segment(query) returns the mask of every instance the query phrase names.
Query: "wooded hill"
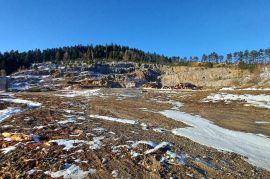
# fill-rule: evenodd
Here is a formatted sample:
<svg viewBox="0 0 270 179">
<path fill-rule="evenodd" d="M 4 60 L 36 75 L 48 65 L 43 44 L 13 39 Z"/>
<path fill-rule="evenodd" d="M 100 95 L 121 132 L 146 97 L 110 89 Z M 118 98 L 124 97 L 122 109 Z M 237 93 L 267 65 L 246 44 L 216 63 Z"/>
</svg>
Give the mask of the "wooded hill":
<svg viewBox="0 0 270 179">
<path fill-rule="evenodd" d="M 173 65 L 182 65 L 187 66 L 196 63 L 202 66 L 212 67 L 214 63 L 215 64 L 238 64 L 242 68 L 253 68 L 257 64 L 265 64 L 270 62 L 270 48 L 266 49 L 255 50 L 249 51 L 248 50 L 230 53 L 225 57 L 214 52 L 210 54 L 203 54 L 202 57 L 175 57 L 177 56 L 169 57 L 165 56 L 154 53 L 145 52 L 141 50 L 134 48 L 129 47 L 112 44 L 110 45 L 85 45 L 87 46 L 80 45 L 68 47 L 54 48 L 47 49 L 43 50 L 38 49 L 32 50 L 25 52 L 19 52 L 13 50 L 9 52 L 0 53 L 0 69 L 5 70 L 6 73 L 9 74 L 18 70 L 19 69 L 27 68 L 33 63 L 37 63 L 46 62 L 50 61 L 56 63 L 66 63 L 74 61 L 80 61 L 86 63 L 91 63 L 109 61 L 131 61 L 141 63 L 151 63 Z"/>
</svg>

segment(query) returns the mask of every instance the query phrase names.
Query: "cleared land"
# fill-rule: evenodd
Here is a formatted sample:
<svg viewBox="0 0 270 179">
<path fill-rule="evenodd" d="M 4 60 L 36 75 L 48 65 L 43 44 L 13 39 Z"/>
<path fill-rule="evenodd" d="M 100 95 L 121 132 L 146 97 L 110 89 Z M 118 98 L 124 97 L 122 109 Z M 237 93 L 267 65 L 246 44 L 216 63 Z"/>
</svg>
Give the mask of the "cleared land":
<svg viewBox="0 0 270 179">
<path fill-rule="evenodd" d="M 269 136 L 269 124 L 260 124 L 255 121 L 268 121 L 269 109 L 258 108 L 244 105 L 237 101 L 227 104 L 223 102 L 213 103 L 202 103 L 201 100 L 218 91 L 170 91 L 152 90 L 144 91 L 137 89 L 102 89 L 98 91 L 81 92 L 75 91 L 71 96 L 62 91 L 41 93 L 17 93 L 16 98 L 29 100 L 41 103 L 40 107 L 30 108 L 25 104 L 18 104 L 1 101 L 1 108 L 16 107 L 25 110 L 2 121 L 0 128 L 1 137 L 0 142 L 0 175 L 4 177 L 30 177 L 34 178 L 41 177 L 58 177 L 77 176 L 93 178 L 129 178 L 163 178 L 176 177 L 180 178 L 191 177 L 198 178 L 202 177 L 221 178 L 249 178 L 253 177 L 264 178 L 270 177 L 270 171 L 252 165 L 248 158 L 232 152 L 226 152 L 194 142 L 189 138 L 177 135 L 171 131 L 175 129 L 184 129 L 190 125 L 167 117 L 160 112 L 168 110 L 179 112 L 179 106 L 182 111 L 194 114 L 198 114 L 212 121 L 218 126 L 239 131 L 264 134 Z M 269 138 L 263 137 L 264 141 Z"/>
</svg>

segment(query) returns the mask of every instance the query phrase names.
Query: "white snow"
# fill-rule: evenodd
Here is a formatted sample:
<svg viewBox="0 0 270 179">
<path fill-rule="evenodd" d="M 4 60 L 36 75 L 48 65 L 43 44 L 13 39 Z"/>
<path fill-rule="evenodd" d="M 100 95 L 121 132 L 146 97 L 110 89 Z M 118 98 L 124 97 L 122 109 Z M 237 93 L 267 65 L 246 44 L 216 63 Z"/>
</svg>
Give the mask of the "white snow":
<svg viewBox="0 0 270 179">
<path fill-rule="evenodd" d="M 117 178 L 119 175 L 119 171 L 118 170 L 114 170 L 111 172 L 112 176 L 112 177 Z"/>
<path fill-rule="evenodd" d="M 182 165 L 186 165 L 187 161 L 186 160 L 186 156 L 182 154 L 177 154 L 173 152 L 168 150 L 166 153 L 167 155 L 166 159 L 167 158 L 170 162 L 172 159 L 175 160 L 178 164 Z"/>
<path fill-rule="evenodd" d="M 95 132 L 100 132 L 98 133 L 104 132 L 107 130 L 101 127 L 98 127 L 96 128 L 91 129 Z"/>
<path fill-rule="evenodd" d="M 142 140 L 140 141 L 138 141 L 132 144 L 132 148 L 134 148 L 138 146 L 140 144 L 145 144 L 151 146 L 153 149 L 157 144 L 155 142 Z"/>
<path fill-rule="evenodd" d="M 60 170 L 55 172 L 47 171 L 46 170 L 45 174 L 49 175 L 53 178 L 63 177 L 65 179 L 72 179 L 85 178 L 89 175 L 87 174 L 93 174 L 97 171 L 94 169 L 89 169 L 88 171 L 84 171 L 80 169 L 80 167 L 73 164 L 66 169 Z"/>
<path fill-rule="evenodd" d="M 217 126 L 208 120 L 198 116 L 194 116 L 180 111 L 168 110 L 160 112 L 165 116 L 174 120 L 183 122 L 191 126 L 186 128 L 177 128 L 172 130 L 173 134 L 186 137 L 198 143 L 212 147 L 221 150 L 238 153 L 243 156 L 247 156 L 248 157 L 247 161 L 257 166 L 270 170 L 270 139 L 264 137 L 249 133 L 234 131 Z"/>
<path fill-rule="evenodd" d="M 233 94 L 225 93 L 216 93 L 218 94 L 213 94 L 203 99 L 202 102 L 216 102 L 223 101 L 226 103 L 228 103 L 232 101 L 242 101 L 246 103 L 246 105 L 249 105 L 257 107 L 270 109 L 270 95 L 261 94 L 259 95 L 244 94 L 242 95 Z"/>
<path fill-rule="evenodd" d="M 2 125 L 1 128 L 8 128 L 13 127 L 13 125 Z M 0 118 L 1 118 L 1 117 L 0 116 Z"/>
<path fill-rule="evenodd" d="M 93 140 L 86 143 L 86 144 L 90 145 L 90 148 L 94 150 L 100 149 L 102 145 L 101 140 L 102 140 L 106 137 L 102 136 L 98 136 L 100 137 L 93 137 Z"/>
<path fill-rule="evenodd" d="M 269 91 L 270 89 L 270 88 L 266 88 L 256 87 L 243 88 L 229 87 L 224 87 L 219 90 L 221 91 Z"/>
<path fill-rule="evenodd" d="M 29 87 L 30 89 L 29 84 L 25 84 L 16 83 L 12 84 L 9 88 L 9 90 L 14 91 L 24 91 L 29 89 Z"/>
<path fill-rule="evenodd" d="M 34 174 L 36 171 L 35 169 L 32 169 L 28 171 L 27 174 L 30 175 Z"/>
<path fill-rule="evenodd" d="M 0 110 L 0 122 L 6 119 L 14 114 L 21 112 L 21 110 L 17 108 L 8 107 L 7 109 Z"/>
<path fill-rule="evenodd" d="M 152 99 L 155 101 L 159 103 L 168 104 L 170 104 L 174 106 L 170 109 L 175 110 L 177 110 L 184 105 L 180 102 L 172 100 L 167 101 L 163 101 L 155 99 Z"/>
<path fill-rule="evenodd" d="M 232 91 L 236 89 L 235 87 L 223 87 L 223 88 L 219 90 L 221 91 Z"/>
<path fill-rule="evenodd" d="M 149 125 L 145 123 L 141 123 L 140 125 L 141 125 L 143 130 L 148 130 L 149 129 Z"/>
<path fill-rule="evenodd" d="M 117 149 L 126 148 L 128 148 L 129 150 L 130 146 L 128 145 L 120 145 L 116 146 L 112 146 L 111 149 L 112 147 L 112 152 L 115 153 L 121 152 Z"/>
<path fill-rule="evenodd" d="M 108 116 L 93 115 L 89 115 L 89 117 L 94 118 L 105 120 L 110 121 L 122 123 L 131 124 L 136 124 L 137 122 L 138 121 L 128 119 L 116 118 Z"/>
<path fill-rule="evenodd" d="M 11 103 L 26 104 L 29 108 L 40 107 L 41 105 L 41 103 L 35 102 L 29 100 L 25 100 L 16 98 L 3 98 L 5 99 L 0 99 L 2 101 L 11 102 Z"/>
<path fill-rule="evenodd" d="M 51 140 L 48 142 L 54 142 L 58 144 L 58 145 L 62 145 L 64 146 L 64 150 L 68 150 L 67 151 L 73 148 L 74 147 L 73 144 L 83 143 L 85 141 L 81 140 L 74 140 L 62 139 L 58 139 L 56 140 Z"/>
<path fill-rule="evenodd" d="M 240 90 L 247 91 L 270 91 L 270 88 L 260 88 L 250 87 L 252 88 L 246 88 Z"/>
<path fill-rule="evenodd" d="M 170 130 L 167 129 L 161 128 L 153 128 L 153 131 L 161 133 L 163 133 Z"/>
<path fill-rule="evenodd" d="M 145 154 L 150 154 L 157 151 L 157 150 L 167 148 L 171 148 L 172 144 L 171 144 L 167 142 L 162 142 L 160 143 L 153 148 L 154 149 L 150 149 L 146 151 L 145 150 Z"/>
<path fill-rule="evenodd" d="M 4 148 L 0 149 L 2 152 L 2 153 L 6 154 L 16 149 L 16 146 L 11 146 Z"/>
<path fill-rule="evenodd" d="M 68 97 L 73 98 L 71 97 L 86 96 L 94 96 L 99 95 L 99 92 L 97 92 L 101 89 L 92 89 L 90 90 L 73 91 L 63 91 L 63 94 L 56 94 L 56 96 Z"/>
<path fill-rule="evenodd" d="M 60 124 L 64 124 L 77 122 L 73 119 L 75 118 L 68 118 L 68 119 L 61 121 L 57 122 Z"/>
<path fill-rule="evenodd" d="M 270 124 L 270 122 L 268 121 L 255 121 L 256 124 Z"/>
<path fill-rule="evenodd" d="M 42 126 L 36 126 L 32 128 L 34 129 L 42 129 L 46 127 L 47 126 L 44 126 L 40 125 Z"/>
<path fill-rule="evenodd" d="M 85 144 L 89 145 L 91 149 L 95 150 L 100 149 L 102 144 L 101 141 L 102 140 L 106 137 L 102 136 L 98 136 L 100 137 L 93 137 L 93 140 L 91 141 L 79 140 L 75 140 L 63 139 L 51 140 L 49 141 L 50 143 L 53 142 L 57 143 L 59 145 L 63 145 L 64 147 L 63 149 L 67 151 L 68 151 L 74 147 L 74 144 L 80 144 L 78 145 Z"/>
</svg>

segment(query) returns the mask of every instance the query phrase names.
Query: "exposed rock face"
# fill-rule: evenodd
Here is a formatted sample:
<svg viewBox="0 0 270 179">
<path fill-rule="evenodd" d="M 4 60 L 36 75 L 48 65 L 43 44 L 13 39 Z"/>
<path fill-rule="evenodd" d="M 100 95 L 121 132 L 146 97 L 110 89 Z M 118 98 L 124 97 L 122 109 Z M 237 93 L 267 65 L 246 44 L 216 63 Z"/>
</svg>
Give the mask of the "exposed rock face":
<svg viewBox="0 0 270 179">
<path fill-rule="evenodd" d="M 9 77 L 9 90 L 18 91 L 22 91 L 26 90 L 31 91 L 42 91 L 55 90 L 55 88 L 61 88 L 71 86 L 81 88 L 97 88 L 101 87 L 116 88 L 123 88 L 144 87 L 159 88 L 182 89 L 202 89 L 199 87 L 217 87 L 217 88 L 225 86 L 270 86 L 270 67 L 264 67 L 256 69 L 253 73 L 247 70 L 241 70 L 236 67 L 221 67 L 207 68 L 203 67 L 171 66 L 152 64 L 142 64 L 131 62 L 110 62 L 91 65 L 84 64 L 69 66 L 59 66 L 52 64 L 39 64 L 34 68 L 15 73 Z"/>
<path fill-rule="evenodd" d="M 224 68 L 222 67 L 218 68 L 214 68 L 192 67 L 186 67 L 182 66 L 178 67 L 174 67 L 163 66 L 161 69 L 163 73 L 161 76 L 161 82 L 163 86 L 175 86 L 181 83 L 191 83 L 200 86 L 214 87 L 215 86 L 219 87 L 224 86 L 230 86 L 237 82 L 241 78 L 250 74 L 246 69 L 246 71 L 242 71 L 234 68 Z"/>
<path fill-rule="evenodd" d="M 106 81 L 107 81 L 106 86 L 106 87 L 115 88 L 123 88 L 140 87 L 150 82 L 155 82 L 160 83 L 160 80 L 161 72 L 158 66 L 157 65 L 147 64 L 142 64 L 127 62 L 112 62 L 110 63 L 100 64 L 96 64 L 91 67 L 90 70 L 91 71 L 97 74 L 101 74 L 102 75 L 98 77 Z"/>
</svg>

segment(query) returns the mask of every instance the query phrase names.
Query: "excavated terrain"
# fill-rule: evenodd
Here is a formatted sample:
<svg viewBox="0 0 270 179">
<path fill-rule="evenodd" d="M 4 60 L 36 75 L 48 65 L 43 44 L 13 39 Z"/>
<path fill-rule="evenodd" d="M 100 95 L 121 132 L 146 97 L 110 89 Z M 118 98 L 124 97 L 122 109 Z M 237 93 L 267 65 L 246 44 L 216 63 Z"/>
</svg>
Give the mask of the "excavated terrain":
<svg viewBox="0 0 270 179">
<path fill-rule="evenodd" d="M 187 90 L 177 91 L 128 89 L 99 89 L 101 90 L 75 91 L 60 91 L 29 93 L 31 92 L 12 93 L 16 99 L 23 99 L 41 104 L 39 105 L 29 105 L 26 100 L 21 103 L 15 103 L 5 100 L 0 102 L 0 109 L 13 108 L 21 108 L 20 112 L 13 114 L 1 121 L 0 126 L 0 178 L 141 178 L 270 178 L 270 171 L 264 168 L 256 166 L 249 162 L 248 157 L 236 153 L 222 150 L 195 142 L 187 137 L 176 135 L 171 131 L 175 129 L 190 128 L 189 124 L 166 117 L 162 112 L 167 110 L 184 111 L 194 115 L 198 114 L 212 121 L 217 125 L 229 129 L 254 133 L 259 133 L 269 136 L 269 124 L 263 127 L 250 124 L 259 115 L 262 121 L 268 120 L 269 109 L 264 109 L 245 106 L 239 102 L 234 102 L 228 105 L 223 102 L 213 103 L 202 103 L 201 101 L 209 95 L 218 91 L 191 91 Z M 246 121 L 251 125 L 242 125 Z M 2 95 L 9 96 L 11 93 Z"/>
</svg>

